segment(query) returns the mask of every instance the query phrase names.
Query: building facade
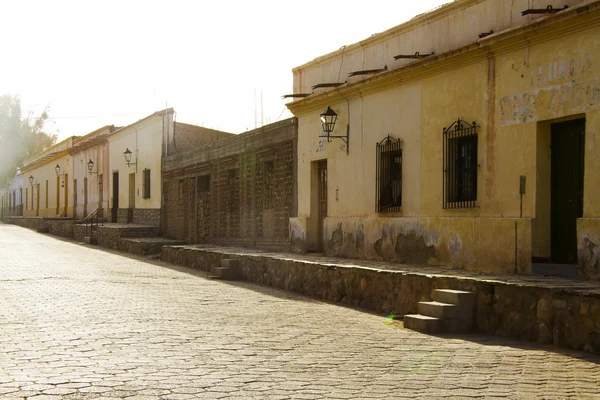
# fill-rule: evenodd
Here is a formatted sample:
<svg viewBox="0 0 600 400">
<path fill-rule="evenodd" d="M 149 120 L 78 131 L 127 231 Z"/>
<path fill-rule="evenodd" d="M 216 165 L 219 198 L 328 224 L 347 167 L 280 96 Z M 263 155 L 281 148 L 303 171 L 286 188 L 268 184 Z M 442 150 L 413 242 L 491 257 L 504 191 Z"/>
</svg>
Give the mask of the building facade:
<svg viewBox="0 0 600 400">
<path fill-rule="evenodd" d="M 289 250 L 289 219 L 296 214 L 295 197 L 295 183 L 297 124 L 296 118 L 267 125 L 255 130 L 214 141 L 167 157 L 164 162 L 165 209 L 162 227 L 163 235 L 171 238 L 184 239 L 191 243 L 206 243 L 255 247 L 277 250 Z"/>
<path fill-rule="evenodd" d="M 108 136 L 109 156 L 109 177 L 108 181 L 110 197 L 110 211 L 107 217 L 109 221 L 123 223 L 133 223 L 159 226 L 162 200 L 161 178 L 162 170 L 162 158 L 167 149 L 166 144 L 173 131 L 173 109 L 166 109 L 152 114 L 132 124 L 117 130 Z"/>
<path fill-rule="evenodd" d="M 566 9 L 557 4 L 552 10 L 542 1 L 457 0 L 406 23 L 316 59 L 293 70 L 295 95 L 302 98 L 287 104 L 298 119 L 298 217 L 290 219 L 290 242 L 296 251 L 323 251 L 327 254 L 407 263 L 436 264 L 485 272 L 530 274 L 532 262 L 574 265 L 581 277 L 600 279 L 600 219 L 598 147 L 600 140 L 599 70 L 596 65 L 600 55 L 600 1 L 572 1 Z M 319 117 L 330 107 L 338 116 L 332 135 L 349 139 L 327 138 Z"/>
<path fill-rule="evenodd" d="M 109 178 L 109 155 L 108 136 L 115 131 L 115 127 L 111 125 L 103 127 L 75 140 L 73 147 L 68 151 L 73 160 L 73 202 L 74 208 L 73 215 L 75 219 L 84 219 L 96 210 L 100 209 L 101 216 L 107 216 L 109 209 L 109 192 L 107 191 Z"/>
<path fill-rule="evenodd" d="M 72 182 L 73 176 L 73 159 L 69 152 L 77 140 L 77 136 L 72 136 L 25 160 L 22 170 L 24 190 L 23 205 L 23 217 L 73 217 L 74 207 L 73 199 L 74 193 Z"/>
</svg>

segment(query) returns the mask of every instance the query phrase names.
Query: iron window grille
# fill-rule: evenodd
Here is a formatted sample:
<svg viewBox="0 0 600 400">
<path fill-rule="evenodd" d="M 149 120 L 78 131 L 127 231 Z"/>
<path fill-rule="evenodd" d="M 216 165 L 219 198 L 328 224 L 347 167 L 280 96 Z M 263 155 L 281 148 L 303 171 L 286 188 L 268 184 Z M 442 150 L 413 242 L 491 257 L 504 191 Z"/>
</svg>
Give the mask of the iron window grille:
<svg viewBox="0 0 600 400">
<path fill-rule="evenodd" d="M 151 190 L 150 191 L 151 186 L 150 171 L 150 169 L 144 169 L 143 172 L 143 199 L 147 199 L 150 198 Z"/>
<path fill-rule="evenodd" d="M 459 119 L 443 130 L 443 207 L 445 209 L 473 208 L 477 207 L 477 185 L 478 163 L 478 127 L 474 121 L 472 125 L 464 121 Z"/>
<path fill-rule="evenodd" d="M 391 137 L 389 135 L 376 145 L 377 154 L 376 181 L 376 212 L 397 212 L 401 210 L 402 196 L 402 140 Z"/>
</svg>

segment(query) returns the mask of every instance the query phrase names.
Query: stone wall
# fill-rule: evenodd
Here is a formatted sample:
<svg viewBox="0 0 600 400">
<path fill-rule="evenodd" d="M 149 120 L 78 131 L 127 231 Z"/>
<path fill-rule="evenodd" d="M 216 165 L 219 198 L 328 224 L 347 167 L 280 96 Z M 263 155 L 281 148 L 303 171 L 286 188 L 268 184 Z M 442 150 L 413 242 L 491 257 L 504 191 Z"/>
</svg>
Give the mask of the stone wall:
<svg viewBox="0 0 600 400">
<path fill-rule="evenodd" d="M 158 227 L 160 226 L 161 218 L 161 209 L 143 209 L 133 209 L 133 223 L 136 224 L 146 225 Z"/>
<path fill-rule="evenodd" d="M 404 271 L 382 270 L 329 263 L 323 264 L 286 257 L 235 254 L 240 266 L 238 273 L 240 279 L 295 292 L 322 300 L 343 303 L 386 314 L 403 315 L 417 312 L 418 301 L 431 300 L 433 289 L 449 289 L 473 291 L 477 293 L 475 324 L 478 331 L 496 335 L 521 339 L 600 354 L 600 293 L 592 291 L 574 282 L 572 288 L 564 287 L 557 291 L 554 283 L 511 284 L 506 282 L 459 277 L 430 275 Z M 219 265 L 222 258 L 232 258 L 229 254 L 208 248 L 202 249 L 186 246 L 165 246 L 162 251 L 162 260 L 207 271 Z"/>
<path fill-rule="evenodd" d="M 384 261 L 405 264 L 418 264 L 445 265 L 451 268 L 473 270 L 489 273 L 516 274 L 530 275 L 531 271 L 531 222 L 530 218 L 438 217 L 372 217 L 326 217 L 324 225 L 324 251 L 329 256 Z M 306 218 L 293 218 L 291 222 L 290 237 L 290 247 L 297 252 L 305 252 L 311 242 L 306 229 L 307 223 Z"/>
<path fill-rule="evenodd" d="M 74 238 L 74 230 L 75 220 L 71 219 L 46 218 L 49 229 L 49 233 L 53 235 L 68 238 Z"/>
<path fill-rule="evenodd" d="M 4 216 L 4 223 L 12 224 L 27 228 L 36 230 L 39 232 L 48 232 L 49 228 L 45 218 L 39 217 L 31 217 L 9 216 Z"/>
<path fill-rule="evenodd" d="M 132 213 L 130 209 L 128 208 L 119 208 L 117 211 L 117 223 L 128 223 L 132 222 Z"/>
<path fill-rule="evenodd" d="M 296 214 L 296 148 L 297 128 L 294 118 L 266 126 L 260 129 L 204 145 L 190 152 L 165 158 L 163 185 L 165 195 L 164 216 L 161 228 L 164 235 L 170 238 L 186 240 L 190 243 L 209 243 L 248 246 L 277 250 L 289 250 L 289 218 Z"/>
</svg>

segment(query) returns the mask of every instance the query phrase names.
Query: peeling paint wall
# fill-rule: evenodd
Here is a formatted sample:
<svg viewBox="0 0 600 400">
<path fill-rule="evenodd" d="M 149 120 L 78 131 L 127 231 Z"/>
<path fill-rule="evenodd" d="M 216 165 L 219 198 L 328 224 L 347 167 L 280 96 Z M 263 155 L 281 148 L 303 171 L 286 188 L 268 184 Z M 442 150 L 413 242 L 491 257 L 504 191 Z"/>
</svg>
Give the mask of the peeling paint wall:
<svg viewBox="0 0 600 400">
<path fill-rule="evenodd" d="M 328 217 L 325 224 L 326 250 L 328 255 L 354 258 L 389 261 L 399 263 L 440 265 L 444 264 L 453 268 L 490 272 L 509 273 L 529 273 L 529 261 L 531 257 L 530 224 L 529 219 L 469 218 L 380 218 L 376 217 L 356 218 L 342 218 Z"/>
</svg>

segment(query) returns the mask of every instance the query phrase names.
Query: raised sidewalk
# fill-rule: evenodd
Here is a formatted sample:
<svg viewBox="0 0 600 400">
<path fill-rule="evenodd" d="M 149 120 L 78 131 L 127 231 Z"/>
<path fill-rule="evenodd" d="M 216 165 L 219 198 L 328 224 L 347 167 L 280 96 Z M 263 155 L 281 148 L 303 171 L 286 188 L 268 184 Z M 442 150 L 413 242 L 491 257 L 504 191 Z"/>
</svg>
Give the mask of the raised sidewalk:
<svg viewBox="0 0 600 400">
<path fill-rule="evenodd" d="M 571 280 L 560 278 L 512 275 L 494 275 L 423 265 L 403 265 L 380 262 L 283 253 L 265 252 L 252 249 L 206 245 L 163 246 L 161 258 L 165 261 L 207 271 L 221 265 L 221 259 L 237 259 L 239 266 L 235 278 L 292 291 L 323 300 L 342 303 L 398 317 L 417 312 L 417 302 L 431 300 L 433 289 L 450 289 L 472 291 L 476 293 L 474 324 L 476 330 L 495 335 L 553 344 L 559 347 L 578 349 L 600 355 L 600 282 Z"/>
</svg>

